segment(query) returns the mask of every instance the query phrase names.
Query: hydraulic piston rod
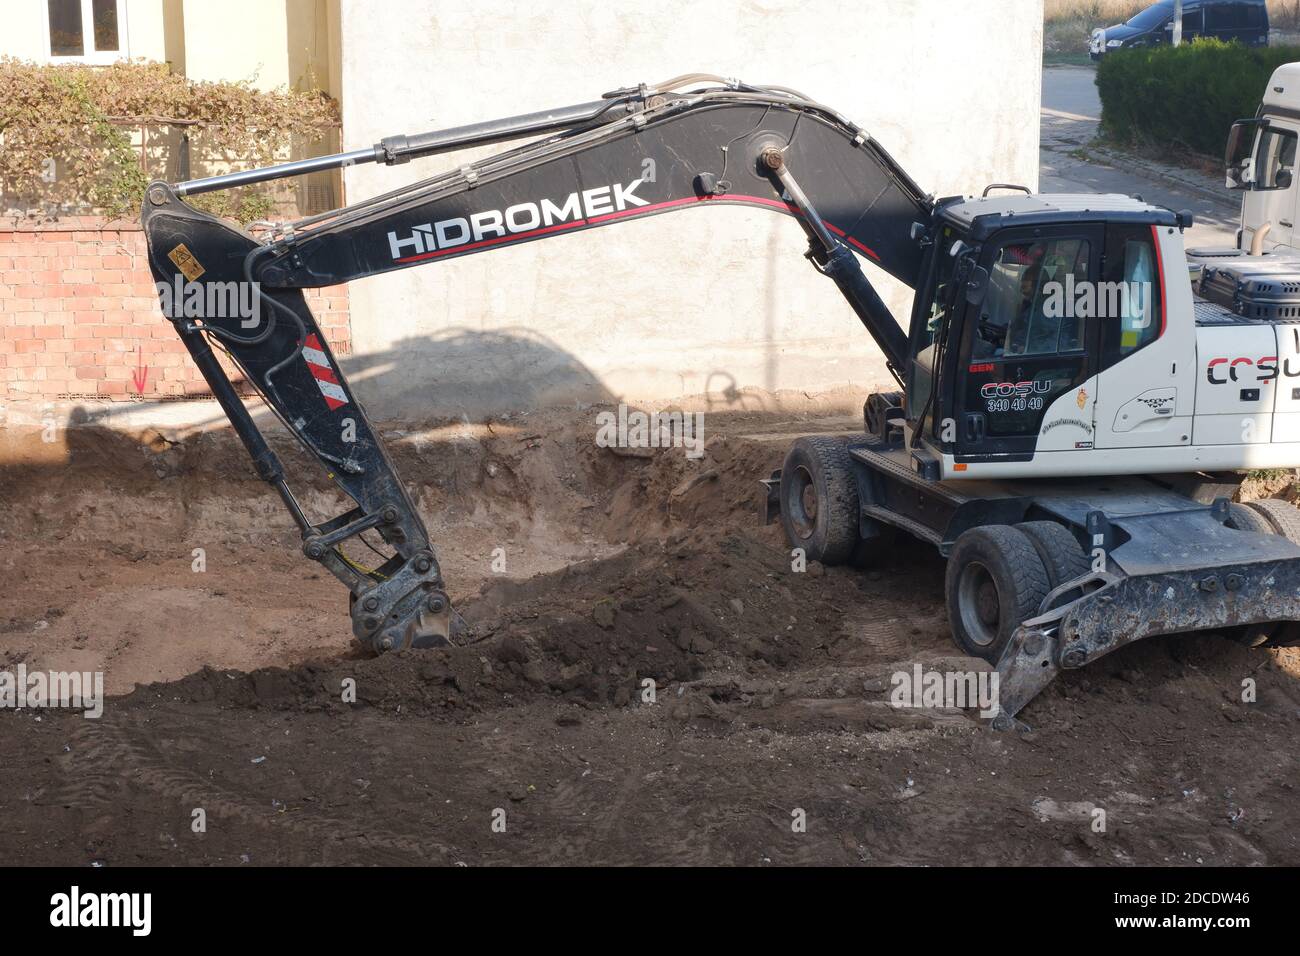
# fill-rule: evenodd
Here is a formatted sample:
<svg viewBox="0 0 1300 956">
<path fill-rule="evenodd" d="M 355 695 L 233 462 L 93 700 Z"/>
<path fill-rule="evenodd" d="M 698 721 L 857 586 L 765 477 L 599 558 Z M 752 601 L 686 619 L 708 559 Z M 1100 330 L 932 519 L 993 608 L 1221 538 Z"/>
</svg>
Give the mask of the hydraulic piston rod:
<svg viewBox="0 0 1300 956">
<path fill-rule="evenodd" d="M 355 165 L 374 163 L 397 165 L 414 159 L 473 146 L 489 145 L 529 136 L 565 130 L 595 120 L 607 112 L 619 117 L 631 98 L 622 97 L 615 99 L 605 99 L 552 110 L 543 111 L 410 136 L 402 135 L 386 137 L 372 147 L 291 162 L 263 168 L 236 172 L 179 183 L 174 188 L 178 196 L 193 195 Z"/>
<path fill-rule="evenodd" d="M 761 153 L 762 163 L 775 174 L 793 205 L 803 214 L 802 221 L 813 243 L 813 261 L 819 270 L 834 281 L 884 354 L 890 371 L 897 379 L 907 363 L 908 345 L 906 334 L 865 275 L 855 255 L 836 239 L 792 173 L 780 149 L 770 146 Z"/>
</svg>

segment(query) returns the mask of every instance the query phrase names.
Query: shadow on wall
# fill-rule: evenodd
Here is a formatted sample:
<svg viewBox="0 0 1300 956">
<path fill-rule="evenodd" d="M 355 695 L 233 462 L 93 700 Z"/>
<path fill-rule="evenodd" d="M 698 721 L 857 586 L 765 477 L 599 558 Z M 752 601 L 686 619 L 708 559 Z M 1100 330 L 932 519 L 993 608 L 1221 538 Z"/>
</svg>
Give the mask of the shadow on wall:
<svg viewBox="0 0 1300 956">
<path fill-rule="evenodd" d="M 341 358 L 340 363 L 353 391 L 372 419 L 418 421 L 448 417 L 479 419 L 504 413 L 549 406 L 604 403 L 616 400 L 590 368 L 540 334 L 523 328 L 492 331 L 452 328 L 433 335 L 404 338 L 384 352 Z"/>
<path fill-rule="evenodd" d="M 372 420 L 420 423 L 438 419 L 482 420 L 501 414 L 576 403 L 599 404 L 619 401 L 579 359 L 527 329 L 486 332 L 452 328 L 434 336 L 405 338 L 386 351 L 362 355 L 342 356 L 338 360 L 354 394 Z M 158 427 L 205 427 L 226 422 L 226 417 L 207 391 L 187 398 L 211 403 L 211 414 L 170 423 L 164 411 L 177 401 L 153 399 L 74 407 L 63 426 L 113 425 L 129 421 L 127 428 L 147 427 L 151 410 L 158 410 Z M 280 425 L 259 400 L 248 405 L 260 428 L 275 430 Z M 0 404 L 0 426 L 19 423 L 6 421 Z M 734 382 L 724 371 L 721 382 Z M 125 362 L 135 353 L 122 353 Z"/>
<path fill-rule="evenodd" d="M 625 399 L 609 390 L 594 371 L 543 335 L 531 329 L 517 327 L 492 332 L 455 327 L 436 334 L 402 339 L 387 351 L 341 358 L 340 363 L 353 391 L 371 419 L 382 421 L 401 420 L 412 424 L 446 417 L 478 421 L 508 413 L 560 406 L 614 404 Z M 767 411 L 771 402 L 762 392 L 743 389 L 730 372 L 720 369 L 704 375 L 706 386 L 701 406 L 706 410 Z"/>
<path fill-rule="evenodd" d="M 480 423 L 515 413 L 550 408 L 615 405 L 624 399 L 608 390 L 590 368 L 540 334 L 524 328 L 485 332 L 459 327 L 430 336 L 405 338 L 381 353 L 339 358 L 356 397 L 375 424 L 429 425 L 452 421 Z M 137 479 L 141 488 L 153 488 L 158 479 L 196 473 L 237 481 L 255 480 L 245 455 L 218 404 L 205 396 L 194 396 L 203 402 L 183 409 L 169 399 L 72 406 L 56 412 L 53 404 L 10 418 L 0 404 L 0 488 L 15 492 L 23 486 L 51 491 L 76 478 L 111 475 L 113 481 Z M 332 492 L 333 485 L 271 411 L 262 402 L 250 402 L 249 411 L 298 484 Z M 708 391 L 702 402 L 688 401 L 686 407 L 725 415 L 775 411 L 771 395 L 739 388 L 732 373 L 720 369 L 707 375 Z"/>
<path fill-rule="evenodd" d="M 417 425 L 453 420 L 480 423 L 512 413 L 576 405 L 613 405 L 625 400 L 605 387 L 596 373 L 542 335 L 525 328 L 486 332 L 460 328 L 430 336 L 402 339 L 385 352 L 339 358 L 354 393 L 372 422 Z M 126 448 L 144 446 L 158 455 L 195 432 L 224 431 L 230 426 L 219 406 L 204 395 L 206 401 L 197 417 L 190 409 L 175 417 L 167 412 L 176 402 L 152 400 L 74 407 L 63 415 L 43 412 L 10 420 L 0 415 L 0 427 L 0 481 L 50 469 L 108 464 L 113 471 L 135 472 L 144 461 Z M 720 369 L 706 375 L 707 391 L 702 401 L 688 400 L 687 407 L 715 413 L 747 413 L 775 411 L 771 396 L 759 390 L 741 389 L 730 372 Z M 248 406 L 258 427 L 275 443 L 290 436 L 265 405 L 255 401 Z M 42 441 L 42 431 L 58 437 Z M 147 455 L 151 468 L 160 465 Z"/>
</svg>

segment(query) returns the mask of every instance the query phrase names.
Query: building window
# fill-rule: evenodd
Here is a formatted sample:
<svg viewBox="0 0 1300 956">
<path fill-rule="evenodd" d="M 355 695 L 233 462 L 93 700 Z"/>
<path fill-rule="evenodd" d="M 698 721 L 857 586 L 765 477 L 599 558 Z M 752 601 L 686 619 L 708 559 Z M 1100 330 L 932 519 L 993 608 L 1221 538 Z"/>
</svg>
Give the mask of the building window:
<svg viewBox="0 0 1300 956">
<path fill-rule="evenodd" d="M 111 63 L 128 55 L 125 32 L 124 0 L 47 0 L 50 59 L 102 64 Z"/>
</svg>

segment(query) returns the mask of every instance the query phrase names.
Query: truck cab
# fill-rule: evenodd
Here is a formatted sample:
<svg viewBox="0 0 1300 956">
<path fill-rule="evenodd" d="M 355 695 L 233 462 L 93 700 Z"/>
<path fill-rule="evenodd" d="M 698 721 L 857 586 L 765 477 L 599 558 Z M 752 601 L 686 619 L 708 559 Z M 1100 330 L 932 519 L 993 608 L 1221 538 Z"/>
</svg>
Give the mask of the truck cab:
<svg viewBox="0 0 1300 956">
<path fill-rule="evenodd" d="M 1242 192 L 1241 228 L 1238 234 L 1237 249 L 1257 254 L 1296 247 L 1295 227 L 1298 211 L 1298 192 L 1296 178 L 1297 143 L 1300 138 L 1300 62 L 1282 65 L 1273 73 L 1255 118 L 1237 121 L 1230 133 L 1225 153 L 1226 184 L 1229 189 Z"/>
</svg>

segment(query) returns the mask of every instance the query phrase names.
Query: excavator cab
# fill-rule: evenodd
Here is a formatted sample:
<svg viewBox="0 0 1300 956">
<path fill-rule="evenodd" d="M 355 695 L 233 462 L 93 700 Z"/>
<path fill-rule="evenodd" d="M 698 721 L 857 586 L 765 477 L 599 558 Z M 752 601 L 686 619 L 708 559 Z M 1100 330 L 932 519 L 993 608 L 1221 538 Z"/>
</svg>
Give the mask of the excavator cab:
<svg viewBox="0 0 1300 956">
<path fill-rule="evenodd" d="M 1039 450 L 1092 450 L 1096 444 L 1095 399 L 1088 385 L 1099 373 L 1154 341 L 1162 334 L 1162 275 L 1156 227 L 1176 224 L 1175 214 L 1130 199 L 1110 210 L 1089 196 L 1091 208 L 1080 208 L 1079 196 L 1022 197 L 950 201 L 939 205 L 913 309 L 906 376 L 905 422 L 913 437 L 958 463 L 1028 461 Z"/>
</svg>

